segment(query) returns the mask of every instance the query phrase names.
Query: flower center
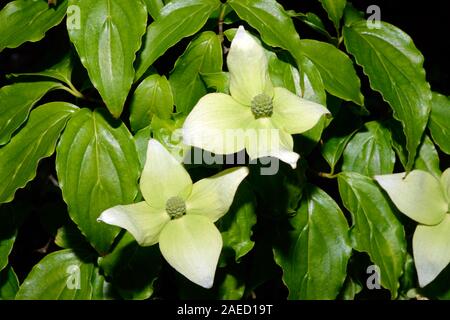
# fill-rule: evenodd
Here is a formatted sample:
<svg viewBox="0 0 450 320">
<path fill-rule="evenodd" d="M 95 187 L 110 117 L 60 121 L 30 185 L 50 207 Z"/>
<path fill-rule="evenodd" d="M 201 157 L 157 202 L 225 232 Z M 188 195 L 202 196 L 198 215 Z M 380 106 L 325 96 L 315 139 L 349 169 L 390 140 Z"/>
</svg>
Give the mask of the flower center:
<svg viewBox="0 0 450 320">
<path fill-rule="evenodd" d="M 253 98 L 251 105 L 251 110 L 256 119 L 264 117 L 271 117 L 273 113 L 273 103 L 272 98 L 267 95 L 263 93 L 258 95 Z"/>
<path fill-rule="evenodd" d="M 166 205 L 166 211 L 172 220 L 175 219 L 181 218 L 186 212 L 186 205 L 184 200 L 180 197 L 178 195 L 167 200 Z"/>
</svg>

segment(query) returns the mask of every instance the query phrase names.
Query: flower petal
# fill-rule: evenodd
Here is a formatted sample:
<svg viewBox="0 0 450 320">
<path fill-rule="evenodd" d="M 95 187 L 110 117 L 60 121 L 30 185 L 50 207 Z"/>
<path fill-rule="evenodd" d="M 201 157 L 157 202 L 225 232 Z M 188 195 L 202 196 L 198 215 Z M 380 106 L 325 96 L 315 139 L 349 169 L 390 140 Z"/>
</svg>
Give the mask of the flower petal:
<svg viewBox="0 0 450 320">
<path fill-rule="evenodd" d="M 447 198 L 447 202 L 449 203 L 449 211 L 450 209 L 450 168 L 448 168 L 448 169 L 444 171 L 441 177 L 441 183 L 444 190 Z"/>
<path fill-rule="evenodd" d="M 405 173 L 375 176 L 375 179 L 388 194 L 391 199 L 400 211 L 412 219 L 420 223 L 428 225 L 435 225 L 441 222 L 447 211 L 448 205 L 439 181 L 429 173 L 421 170 L 414 170 L 405 177 Z"/>
<path fill-rule="evenodd" d="M 232 168 L 224 171 L 216 175 L 199 181 L 194 184 L 191 195 L 186 203 L 187 214 L 192 214 L 206 216 L 213 222 L 217 221 L 220 218 L 227 213 L 233 201 L 237 189 L 244 178 L 248 175 L 249 171 L 247 167 L 241 167 L 239 168 Z"/>
<path fill-rule="evenodd" d="M 274 96 L 273 107 L 274 107 L 272 119 L 277 125 L 280 128 L 291 134 L 297 134 L 302 133 L 311 129 L 318 123 L 322 116 L 330 113 L 326 107 L 311 101 L 302 98 L 292 93 L 288 89 L 278 87 L 274 89 Z"/>
<path fill-rule="evenodd" d="M 146 201 L 152 206 L 158 208 L 164 208 L 168 199 L 174 196 L 179 196 L 186 200 L 192 189 L 192 180 L 182 164 L 177 161 L 157 140 L 150 139 L 147 153 L 147 158 L 141 178 L 140 185 L 142 194 Z"/>
<path fill-rule="evenodd" d="M 421 225 L 417 226 L 416 230 L 413 237 L 413 248 L 414 258 L 419 280 L 420 287 L 423 287 L 433 281 L 439 274 L 450 262 L 450 216 L 448 213 L 440 224 L 433 226 L 427 226 Z"/>
<path fill-rule="evenodd" d="M 170 218 L 164 210 L 152 208 L 145 201 L 129 205 L 121 205 L 105 210 L 97 220 L 108 224 L 117 226 L 125 229 L 132 234 L 138 243 L 142 246 L 150 246 L 158 242 L 159 235 L 164 226 L 170 221 Z"/>
<path fill-rule="evenodd" d="M 299 158 L 299 155 L 293 151 L 293 141 L 292 136 L 283 130 L 275 127 L 270 118 L 261 118 L 252 123 L 252 127 L 247 129 L 247 137 L 246 146 L 247 152 L 251 160 L 254 160 L 265 157 L 274 157 L 284 162 L 288 163 L 291 167 L 295 169 Z"/>
<path fill-rule="evenodd" d="M 177 271 L 193 282 L 205 288 L 211 288 L 213 284 L 215 272 L 222 247 L 222 238 L 220 233 L 214 224 L 207 217 L 196 215 L 186 215 L 181 218 L 170 221 L 163 230 L 160 236 L 159 246 L 162 253 L 167 262 Z"/>
<path fill-rule="evenodd" d="M 230 75 L 230 92 L 232 97 L 244 105 L 250 106 L 254 97 L 260 94 L 264 93 L 271 97 L 273 96 L 273 86 L 270 79 L 268 69 L 268 61 L 263 48 L 242 26 L 240 26 L 231 44 L 230 50 L 228 54 L 227 63 Z"/>
<path fill-rule="evenodd" d="M 254 117 L 250 109 L 236 102 L 231 96 L 220 93 L 213 93 L 205 96 L 198 102 L 185 121 L 183 128 L 183 134 L 184 144 L 197 147 L 218 154 L 232 154 L 245 149 L 245 129 L 251 121 L 255 121 Z"/>
</svg>

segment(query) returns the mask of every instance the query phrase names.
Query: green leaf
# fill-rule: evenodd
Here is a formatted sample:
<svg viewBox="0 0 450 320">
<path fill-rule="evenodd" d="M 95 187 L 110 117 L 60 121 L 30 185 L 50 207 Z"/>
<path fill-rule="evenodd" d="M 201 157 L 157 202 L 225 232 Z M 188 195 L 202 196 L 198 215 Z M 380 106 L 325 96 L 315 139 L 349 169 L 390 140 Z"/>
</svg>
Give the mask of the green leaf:
<svg viewBox="0 0 450 320">
<path fill-rule="evenodd" d="M 152 23 L 148 27 L 143 46 L 139 57 L 137 63 L 136 79 L 140 79 L 149 67 L 170 48 L 176 44 L 182 39 L 186 37 L 191 36 L 198 32 L 205 24 L 211 14 L 220 7 L 220 1 L 216 0 L 173 0 L 162 9 L 158 18 Z"/>
<path fill-rule="evenodd" d="M 230 273 L 226 273 L 223 280 L 220 284 L 217 289 L 218 292 L 217 297 L 218 300 L 241 300 L 244 294 L 245 288 L 245 283 L 239 279 L 237 275 Z"/>
<path fill-rule="evenodd" d="M 47 31 L 61 22 L 65 15 L 68 1 L 64 0 L 58 1 L 58 5 L 50 7 L 47 2 L 35 0 L 16 0 L 8 3 L 0 12 L 0 34 L 2 35 L 0 39 L 0 52 L 5 48 L 15 48 L 28 41 L 35 42 L 42 39 Z"/>
<path fill-rule="evenodd" d="M 441 175 L 439 156 L 435 147 L 431 139 L 426 134 L 423 141 L 421 145 L 414 165 L 414 169 L 418 169 L 430 172 L 432 174 L 438 179 Z"/>
<path fill-rule="evenodd" d="M 346 54 L 332 45 L 324 42 L 313 40 L 301 40 L 301 45 L 300 50 L 301 54 L 305 56 L 312 61 L 320 72 L 326 90 L 333 95 L 347 101 L 352 101 L 359 105 L 364 105 L 364 98 L 360 91 L 361 84 L 351 60 Z"/>
<path fill-rule="evenodd" d="M 447 120 L 450 119 L 450 99 L 442 95 L 435 93 L 433 93 L 429 126 L 431 133 L 433 139 L 443 152 L 450 155 L 450 122 Z"/>
<path fill-rule="evenodd" d="M 296 93 L 305 99 L 316 102 L 323 105 L 327 105 L 327 100 L 324 83 L 321 75 L 319 70 L 313 62 L 304 56 L 302 56 L 297 58 L 297 62 L 300 74 L 300 83 L 301 91 Z"/>
<path fill-rule="evenodd" d="M 328 32 L 320 17 L 315 14 L 311 12 L 307 12 L 306 14 L 302 13 L 288 12 L 290 15 L 296 18 L 303 22 L 307 25 L 323 35 L 330 39 L 332 39 L 332 37 Z"/>
<path fill-rule="evenodd" d="M 106 253 L 120 230 L 111 226 L 96 222 L 99 215 L 105 210 L 116 205 L 132 203 L 138 192 L 139 162 L 133 140 L 131 135 L 123 123 L 111 119 L 103 109 L 92 112 L 87 109 L 82 109 L 70 120 L 57 148 L 56 168 L 64 199 L 68 206 L 70 216 L 97 251 L 102 254 Z"/>
<path fill-rule="evenodd" d="M 0 271 L 4 269 L 8 264 L 8 258 L 13 248 L 17 235 L 17 231 L 32 208 L 28 202 L 21 199 L 21 200 L 16 201 L 9 204 L 4 204 L 0 206 Z"/>
<path fill-rule="evenodd" d="M 350 234 L 352 243 L 354 249 L 361 252 L 367 252 L 373 263 L 377 265 L 380 269 L 381 285 L 390 290 L 393 298 L 397 297 L 397 291 L 399 287 L 399 279 L 402 274 L 405 259 L 406 249 L 405 233 L 403 227 L 396 217 L 390 204 L 376 184 L 369 178 L 357 173 L 344 173 L 338 175 L 339 190 L 344 206 L 351 212 L 353 223 Z"/>
<path fill-rule="evenodd" d="M 219 222 L 219 228 L 222 234 L 223 244 L 224 251 L 231 249 L 234 253 L 235 260 L 238 261 L 253 249 L 255 243 L 251 239 L 253 231 L 252 230 L 256 223 L 256 217 L 255 198 L 248 184 L 243 183 L 237 191 L 231 207 L 229 211 Z"/>
<path fill-rule="evenodd" d="M 300 38 L 293 23 L 292 19 L 278 2 L 274 0 L 229 0 L 227 2 L 235 11 L 241 19 L 247 22 L 260 33 L 263 40 L 268 45 L 285 49 L 295 56 L 295 52 L 299 51 L 300 42 Z"/>
<path fill-rule="evenodd" d="M 431 94 L 430 87 L 425 78 L 425 72 L 423 68 L 423 57 L 417 49 L 409 36 L 399 29 L 389 24 L 381 22 L 381 27 L 370 29 L 365 21 L 360 21 L 344 28 L 344 38 L 347 49 L 355 57 L 358 64 L 362 66 L 364 71 L 368 76 L 372 88 L 381 93 L 383 97 L 390 105 L 394 111 L 394 117 L 402 123 L 406 138 L 408 154 L 407 171 L 412 169 L 418 148 L 429 117 L 431 101 Z"/>
<path fill-rule="evenodd" d="M 83 236 L 81 232 L 74 223 L 70 221 L 70 222 L 57 229 L 54 242 L 58 246 L 64 249 L 71 249 L 78 253 L 89 254 L 95 252 L 91 245 L 88 243 L 87 239 Z"/>
<path fill-rule="evenodd" d="M 301 205 L 295 217 L 290 219 L 291 229 L 286 234 L 286 238 L 280 240 L 280 245 L 274 249 L 276 263 L 283 269 L 283 280 L 289 289 L 289 299 L 335 299 L 340 291 L 346 277 L 347 263 L 351 253 L 350 242 L 348 236 L 348 224 L 342 212 L 333 199 L 320 189 L 311 185 L 305 192 Z"/>
<path fill-rule="evenodd" d="M 34 73 L 16 73 L 8 75 L 8 77 L 19 77 L 23 76 L 38 77 L 46 77 L 58 80 L 70 86 L 72 85 L 71 80 L 72 73 L 74 64 L 74 58 L 71 52 L 67 53 L 61 60 L 54 65 L 42 71 Z"/>
<path fill-rule="evenodd" d="M 80 14 L 80 26 L 72 26 L 69 20 L 67 25 L 70 38 L 74 44 L 79 55 L 82 63 L 86 68 L 92 83 L 99 92 L 111 113 L 117 118 L 121 115 L 125 101 L 134 79 L 135 74 L 133 64 L 137 52 L 141 46 L 141 39 L 145 32 L 147 24 L 147 13 L 140 0 L 117 1 L 109 0 L 98 1 L 94 0 L 69 0 L 69 4 L 78 6 Z"/>
<path fill-rule="evenodd" d="M 122 297 L 126 299 L 141 300 L 150 298 L 154 290 L 154 283 L 158 276 L 162 265 L 161 255 L 157 246 L 145 247 L 139 246 L 131 234 L 126 233 L 119 242 L 112 252 L 108 255 L 100 260 L 100 266 L 108 276 L 112 276 L 112 283 L 114 287 Z"/>
<path fill-rule="evenodd" d="M 378 122 L 375 121 L 366 123 L 364 127 L 366 131 L 357 133 L 350 141 L 344 151 L 343 156 L 343 161 L 342 170 L 344 171 L 357 172 L 364 175 L 369 176 L 392 173 L 394 168 L 395 160 L 395 153 L 392 149 L 391 144 L 391 138 L 390 131 Z"/>
<path fill-rule="evenodd" d="M 0 203 L 9 202 L 13 200 L 15 192 L 20 188 L 22 188 L 35 177 L 37 168 L 40 160 L 53 154 L 57 141 L 69 118 L 78 108 L 71 104 L 63 102 L 54 102 L 42 106 L 32 111 L 29 120 L 21 131 L 14 136 L 10 143 L 0 149 L 0 178 L 3 182 L 0 187 Z"/>
<path fill-rule="evenodd" d="M 337 29 L 338 29 L 340 25 L 340 21 L 343 15 L 347 2 L 346 0 L 320 0 L 321 3 L 324 8 L 327 12 L 330 19 L 334 24 L 336 28 Z"/>
<path fill-rule="evenodd" d="M 268 58 L 269 62 L 269 75 L 274 87 L 282 87 L 287 89 L 293 93 L 299 95 L 301 94 L 300 79 L 300 73 L 295 67 L 290 64 L 279 59 L 276 54 L 270 51 L 267 51 Z"/>
<path fill-rule="evenodd" d="M 151 140 L 152 134 L 152 128 L 153 127 L 149 126 L 142 129 L 135 134 L 134 138 L 139 159 L 141 171 L 143 170 L 146 161 L 148 145 L 150 138 Z"/>
<path fill-rule="evenodd" d="M 16 227 L 11 225 L 12 224 L 8 222 L 13 219 L 11 219 L 11 212 L 5 212 L 3 206 L 0 209 L 0 221 L 2 222 L 0 226 L 0 272 L 8 265 L 8 258 L 11 252 L 16 238 L 17 232 Z"/>
<path fill-rule="evenodd" d="M 363 288 L 360 283 L 356 282 L 352 277 L 348 276 L 345 281 L 343 288 L 340 294 L 340 298 L 343 300 L 354 300 L 356 295 L 361 292 Z"/>
<path fill-rule="evenodd" d="M 217 35 L 213 32 L 208 31 L 203 33 L 191 42 L 186 50 L 183 54 L 177 61 L 173 70 L 170 76 L 170 81 L 174 94 L 176 109 L 178 113 L 189 114 L 200 98 L 204 96 L 207 92 L 205 84 L 202 80 L 201 73 L 212 73 L 221 72 L 223 64 L 221 41 Z"/>
<path fill-rule="evenodd" d="M 84 258 L 77 256 L 72 250 L 61 250 L 48 255 L 37 264 L 33 268 L 21 286 L 16 296 L 16 300 L 92 300 L 95 293 L 96 286 L 95 285 L 98 281 L 100 276 L 97 268 L 92 262 L 88 262 Z"/>
<path fill-rule="evenodd" d="M 160 16 L 160 13 L 162 9 L 164 6 L 164 4 L 162 0 L 143 0 L 151 17 L 155 20 Z"/>
<path fill-rule="evenodd" d="M 130 117 L 131 126 L 133 131 L 136 132 L 151 124 L 152 115 L 155 115 L 162 119 L 169 119 L 173 110 L 174 101 L 170 84 L 166 77 L 155 74 L 144 79 L 134 93 L 131 100 L 130 107 L 131 112 Z"/>
<path fill-rule="evenodd" d="M 13 133 L 25 122 L 32 107 L 48 92 L 61 87 L 62 85 L 56 82 L 31 82 L 27 83 L 16 83 L 11 85 L 5 86 L 0 89 L 0 146 L 9 142 Z"/>
<path fill-rule="evenodd" d="M 12 267 L 8 266 L 10 267 L 8 267 L 2 271 L 0 271 L 0 300 L 14 300 L 15 297 L 19 289 L 19 282 L 17 277 Z"/>
<path fill-rule="evenodd" d="M 206 73 L 201 73 L 201 78 L 205 84 L 207 88 L 212 88 L 219 92 L 227 94 L 229 94 L 229 87 L 230 77 L 228 72 L 224 72 L 220 71 L 222 72 Z"/>
<path fill-rule="evenodd" d="M 325 141 L 322 146 L 321 151 L 322 155 L 329 165 L 331 169 L 331 173 L 335 173 L 335 168 L 339 161 L 348 143 L 357 131 L 360 126 L 360 119 L 356 116 L 347 108 L 340 108 L 334 118 L 331 124 L 326 130 L 323 138 Z"/>
</svg>

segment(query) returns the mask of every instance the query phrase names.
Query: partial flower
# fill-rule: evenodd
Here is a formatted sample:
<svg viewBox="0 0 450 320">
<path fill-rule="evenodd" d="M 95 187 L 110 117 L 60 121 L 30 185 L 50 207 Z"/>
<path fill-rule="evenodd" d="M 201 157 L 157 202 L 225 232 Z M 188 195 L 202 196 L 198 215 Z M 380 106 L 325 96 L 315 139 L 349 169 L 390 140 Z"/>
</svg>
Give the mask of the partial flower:
<svg viewBox="0 0 450 320">
<path fill-rule="evenodd" d="M 423 287 L 433 281 L 450 262 L 450 167 L 442 175 L 439 179 L 425 171 L 418 170 L 414 170 L 408 174 L 402 173 L 376 176 L 375 178 L 382 188 L 386 191 L 393 202 L 401 212 L 419 223 L 414 233 L 413 240 L 413 253 L 420 286 Z"/>
<path fill-rule="evenodd" d="M 179 162 L 156 140 L 152 139 L 149 143 L 146 163 L 140 181 L 140 188 L 145 201 L 129 205 L 121 205 L 108 209 L 102 213 L 98 220 L 113 225 L 123 228 L 130 232 L 141 246 L 150 246 L 158 243 L 163 256 L 172 267 L 194 283 L 206 288 L 212 288 L 215 272 L 222 247 L 222 237 L 214 223 L 228 212 L 239 184 L 248 174 L 248 168 L 244 167 L 228 169 L 214 176 L 199 181 L 193 184 L 189 174 Z"/>
<path fill-rule="evenodd" d="M 252 160 L 270 156 L 280 159 L 295 168 L 299 157 L 297 153 L 293 152 L 293 139 L 291 135 L 302 133 L 314 127 L 323 115 L 328 115 L 329 111 L 323 106 L 314 102 L 303 99 L 284 88 L 274 87 L 269 77 L 268 60 L 262 46 L 241 26 L 238 30 L 232 42 L 227 61 L 230 77 L 230 95 L 219 93 L 208 94 L 199 101 L 187 118 L 183 127 L 183 138 L 186 145 L 194 146 L 218 154 L 232 154 L 245 149 Z"/>
</svg>

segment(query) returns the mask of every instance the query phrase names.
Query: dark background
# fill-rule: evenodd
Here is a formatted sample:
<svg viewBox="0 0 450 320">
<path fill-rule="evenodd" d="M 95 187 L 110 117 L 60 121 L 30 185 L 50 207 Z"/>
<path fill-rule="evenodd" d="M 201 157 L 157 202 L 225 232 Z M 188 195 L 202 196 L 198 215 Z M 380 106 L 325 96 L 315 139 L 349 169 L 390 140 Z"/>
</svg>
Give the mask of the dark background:
<svg viewBox="0 0 450 320">
<path fill-rule="evenodd" d="M 449 76 L 450 72 L 450 47 L 449 43 L 450 21 L 450 13 L 448 1 L 436 0 L 422 1 L 416 4 L 407 0 L 353 0 L 353 5 L 358 9 L 365 12 L 368 6 L 374 4 L 380 6 L 382 19 L 400 28 L 412 37 L 417 47 L 424 54 L 427 79 L 431 85 L 433 90 L 450 96 Z M 50 226 L 55 219 L 55 213 L 65 212 L 65 206 L 58 187 L 49 180 L 50 176 L 55 177 L 54 168 L 54 158 L 43 161 L 40 165 L 37 178 L 24 189 L 17 192 L 16 199 L 10 207 L 15 211 L 20 210 L 27 211 L 31 213 L 20 230 L 11 257 L 11 263 L 22 281 L 34 264 L 50 251 L 54 250 L 48 235 L 54 233 L 55 226 Z M 64 24 L 48 32 L 46 37 L 38 43 L 27 43 L 16 49 L 7 49 L 0 53 L 0 87 L 7 83 L 5 75 L 10 73 L 42 71 L 42 66 L 50 65 L 51 57 L 61 56 L 71 47 Z M 332 34 L 334 29 L 320 3 L 316 0 L 278 0 L 286 9 L 301 12 L 314 12 L 321 17 Z M 167 54 L 157 61 L 157 69 L 161 73 L 170 71 L 176 59 L 183 51 L 189 40 L 185 40 L 181 45 L 169 50 Z M 314 38 L 322 40 L 317 32 L 313 31 L 300 21 L 295 20 L 295 24 L 302 38 Z M 66 93 L 58 93 L 58 99 L 71 99 L 71 96 L 60 96 Z M 0 9 L 9 1 L 0 0 Z"/>
</svg>

